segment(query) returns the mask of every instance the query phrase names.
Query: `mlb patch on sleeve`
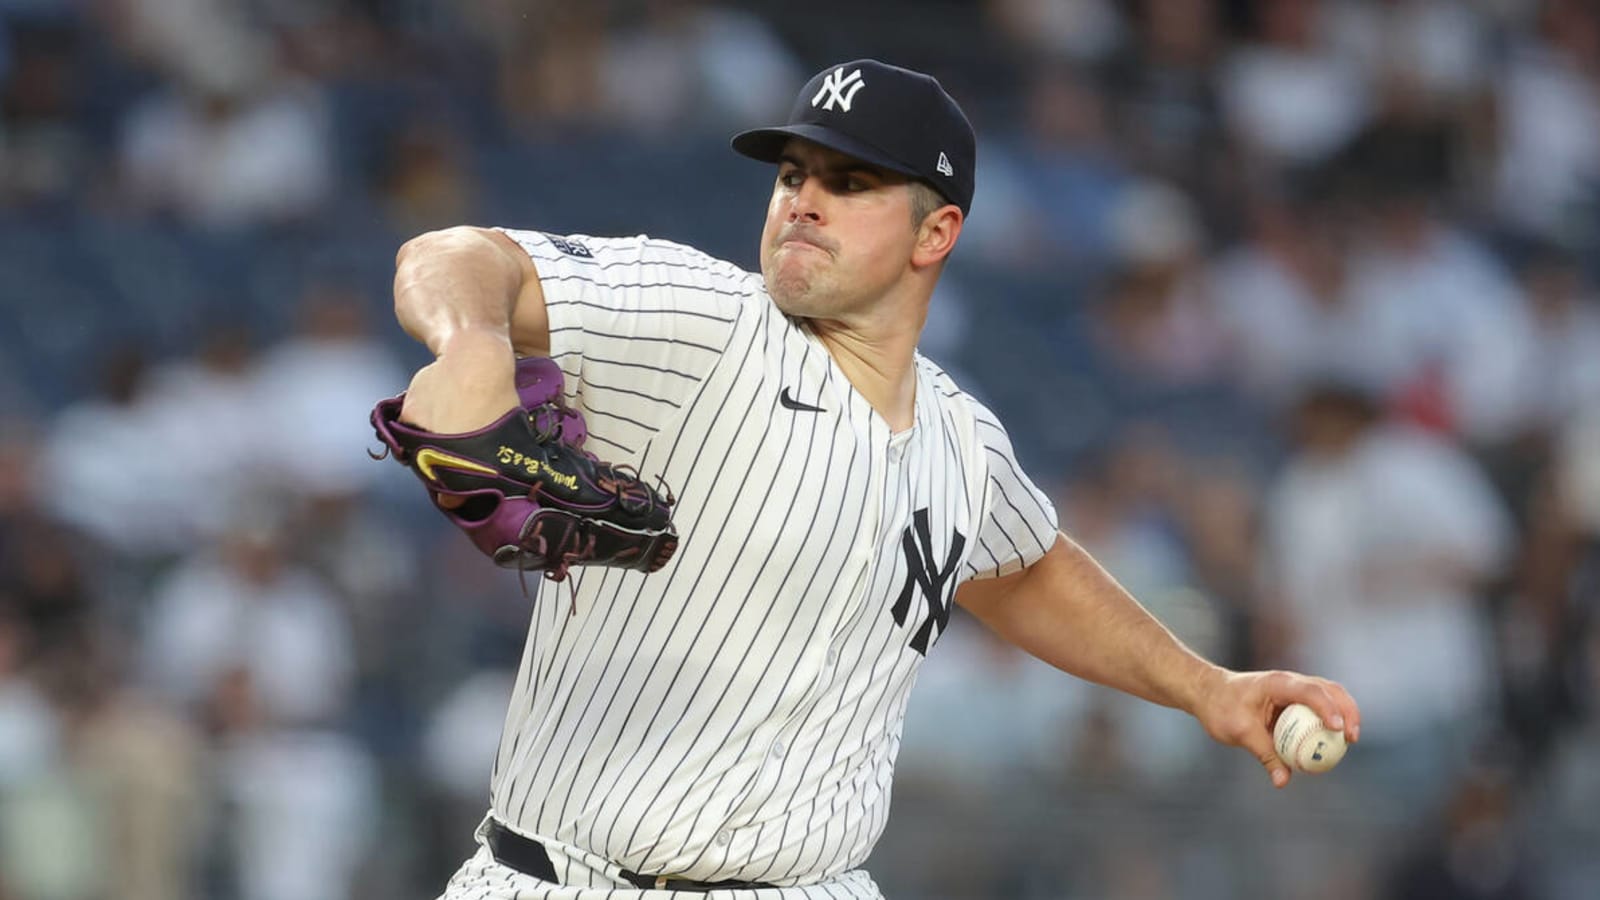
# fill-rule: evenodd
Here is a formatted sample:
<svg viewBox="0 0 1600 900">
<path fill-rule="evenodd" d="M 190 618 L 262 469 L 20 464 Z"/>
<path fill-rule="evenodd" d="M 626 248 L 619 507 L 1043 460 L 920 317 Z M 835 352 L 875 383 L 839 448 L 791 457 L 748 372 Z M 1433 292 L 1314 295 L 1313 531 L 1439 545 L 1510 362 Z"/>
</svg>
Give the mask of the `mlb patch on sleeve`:
<svg viewBox="0 0 1600 900">
<path fill-rule="evenodd" d="M 577 240 L 547 234 L 546 236 L 552 245 L 560 251 L 570 256 L 585 259 L 593 259 L 593 254 L 586 245 Z"/>
</svg>

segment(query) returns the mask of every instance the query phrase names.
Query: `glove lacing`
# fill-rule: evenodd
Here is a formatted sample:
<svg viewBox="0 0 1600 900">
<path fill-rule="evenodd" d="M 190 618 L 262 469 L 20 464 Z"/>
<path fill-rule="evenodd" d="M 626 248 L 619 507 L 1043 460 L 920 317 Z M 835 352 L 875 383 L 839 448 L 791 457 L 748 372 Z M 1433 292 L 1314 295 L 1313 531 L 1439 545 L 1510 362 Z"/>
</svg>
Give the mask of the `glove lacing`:
<svg viewBox="0 0 1600 900">
<path fill-rule="evenodd" d="M 644 484 L 643 479 L 636 467 L 630 464 L 606 462 L 577 444 L 566 440 L 563 415 L 567 411 L 565 407 L 554 402 L 546 402 L 530 410 L 528 417 L 536 438 L 542 443 L 554 441 L 590 460 L 597 468 L 629 476 L 631 483 Z M 655 492 L 645 491 L 642 499 L 631 497 L 625 488 L 628 482 L 612 477 L 606 486 L 624 510 L 635 515 L 647 514 L 655 509 Z M 662 475 L 657 475 L 656 491 L 664 495 L 663 501 L 668 507 L 676 504 L 676 497 Z M 549 418 L 549 427 L 541 424 L 541 418 Z M 549 413 L 548 417 L 540 417 L 541 412 Z"/>
</svg>

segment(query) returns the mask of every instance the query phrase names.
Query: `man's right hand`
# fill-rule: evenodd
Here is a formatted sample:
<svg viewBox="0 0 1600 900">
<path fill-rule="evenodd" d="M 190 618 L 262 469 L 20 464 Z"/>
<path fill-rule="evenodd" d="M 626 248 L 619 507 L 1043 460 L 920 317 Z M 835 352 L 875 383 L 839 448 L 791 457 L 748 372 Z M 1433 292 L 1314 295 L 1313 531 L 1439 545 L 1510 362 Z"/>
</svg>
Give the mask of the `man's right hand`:
<svg viewBox="0 0 1600 900">
<path fill-rule="evenodd" d="M 407 424 L 440 434 L 462 434 L 487 426 L 520 404 L 515 384 L 515 356 L 508 335 L 485 331 L 465 331 L 452 336 L 440 345 L 438 359 L 417 371 L 407 388 L 400 417 Z"/>
</svg>

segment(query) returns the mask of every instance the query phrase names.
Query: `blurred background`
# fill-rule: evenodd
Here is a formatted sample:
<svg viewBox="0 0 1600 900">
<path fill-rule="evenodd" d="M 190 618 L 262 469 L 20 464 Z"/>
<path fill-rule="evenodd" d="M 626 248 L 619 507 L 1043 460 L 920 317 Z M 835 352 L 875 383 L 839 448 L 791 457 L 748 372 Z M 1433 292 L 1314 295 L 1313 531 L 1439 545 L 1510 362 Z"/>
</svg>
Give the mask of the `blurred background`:
<svg viewBox="0 0 1600 900">
<path fill-rule="evenodd" d="M 1236 667 L 1299 667 L 1344 680 L 1365 707 L 1364 739 L 1335 773 L 1274 791 L 1249 757 L 1215 747 L 1187 718 L 1061 677 L 993 640 L 959 613 L 931 655 L 910 712 L 889 829 L 869 866 L 891 898 L 1594 898 L 1600 890 L 1600 295 L 1600 8 L 1582 0 L 1040 0 L 718 3 L 668 0 L 0 0 L 0 900 L 348 900 L 432 897 L 469 851 L 531 602 L 433 513 L 402 469 L 368 460 L 367 410 L 425 360 L 389 314 L 393 251 L 413 233 L 461 222 L 601 234 L 650 232 L 752 266 L 771 172 L 726 150 L 732 130 L 779 120 L 808 74 L 865 54 L 933 72 L 964 105 L 981 137 L 973 215 L 937 296 L 923 347 L 1006 420 L 1025 466 L 1056 499 L 1066 528 L 1197 649 Z"/>
</svg>

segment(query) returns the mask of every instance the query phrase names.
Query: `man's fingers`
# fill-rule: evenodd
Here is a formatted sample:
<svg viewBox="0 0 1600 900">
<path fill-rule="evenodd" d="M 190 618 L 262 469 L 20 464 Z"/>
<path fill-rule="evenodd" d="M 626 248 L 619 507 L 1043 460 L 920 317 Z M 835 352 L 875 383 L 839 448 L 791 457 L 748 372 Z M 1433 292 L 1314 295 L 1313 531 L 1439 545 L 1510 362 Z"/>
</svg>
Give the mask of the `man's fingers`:
<svg viewBox="0 0 1600 900">
<path fill-rule="evenodd" d="M 1360 710 L 1354 699 L 1342 685 L 1328 680 L 1280 672 L 1284 677 L 1269 685 L 1276 707 L 1281 708 L 1295 702 L 1303 703 L 1316 712 L 1328 729 L 1344 733 L 1347 741 L 1353 743 L 1359 740 Z"/>
<path fill-rule="evenodd" d="M 1332 691 L 1320 681 L 1308 678 L 1301 677 L 1292 679 L 1287 686 L 1287 696 L 1282 698 L 1278 706 L 1285 706 L 1295 702 L 1303 703 L 1317 713 L 1327 728 L 1337 731 L 1345 730 L 1346 722 L 1342 707 L 1336 700 Z"/>
<path fill-rule="evenodd" d="M 1287 785 L 1290 779 L 1290 772 L 1277 755 L 1269 736 L 1263 734 L 1261 738 L 1265 738 L 1264 749 L 1261 741 L 1252 736 L 1248 749 L 1255 754 L 1260 762 L 1266 770 L 1275 788 L 1281 788 Z"/>
<path fill-rule="evenodd" d="M 1265 722 L 1253 715 L 1239 720 L 1243 727 L 1233 733 L 1229 742 L 1233 743 L 1255 756 L 1267 773 L 1275 788 L 1282 788 L 1290 782 L 1290 770 L 1277 755 L 1272 734 L 1272 722 Z"/>
<path fill-rule="evenodd" d="M 1328 690 L 1332 693 L 1336 705 L 1342 712 L 1344 720 L 1344 729 L 1347 742 L 1354 743 L 1359 740 L 1360 728 L 1360 710 L 1354 699 L 1343 686 L 1336 683 L 1329 683 Z"/>
</svg>

